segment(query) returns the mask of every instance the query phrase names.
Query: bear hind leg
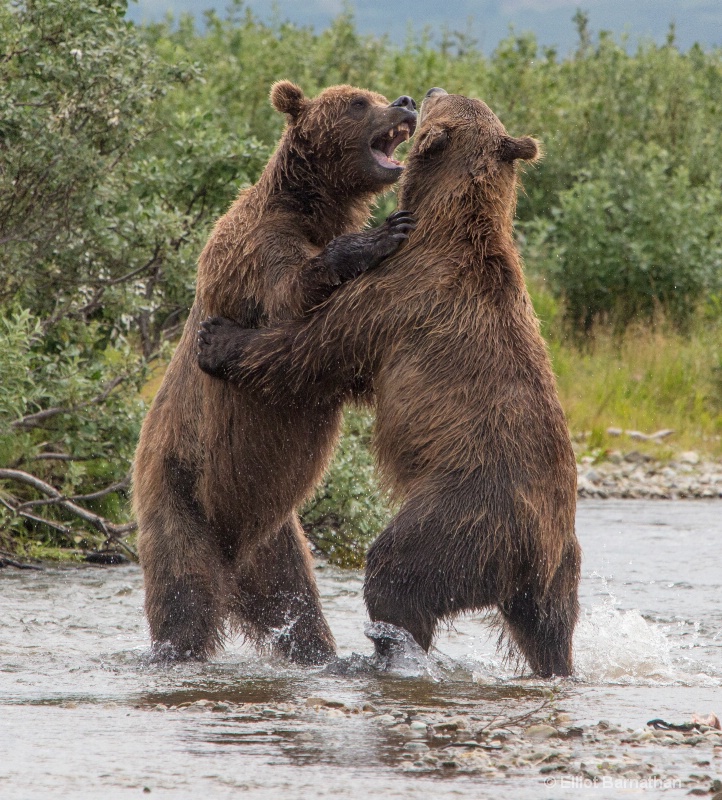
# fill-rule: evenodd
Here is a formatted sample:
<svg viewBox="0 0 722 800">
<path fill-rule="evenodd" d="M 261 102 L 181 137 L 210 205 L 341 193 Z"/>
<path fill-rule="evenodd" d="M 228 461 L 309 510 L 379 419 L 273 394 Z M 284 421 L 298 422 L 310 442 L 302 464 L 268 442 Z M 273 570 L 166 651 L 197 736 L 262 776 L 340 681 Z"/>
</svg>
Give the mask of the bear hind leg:
<svg viewBox="0 0 722 800">
<path fill-rule="evenodd" d="M 450 550 L 445 544 L 445 525 L 437 515 L 415 511 L 411 506 L 404 507 L 375 541 L 368 552 L 364 596 L 371 622 L 385 622 L 407 630 L 426 652 L 431 646 L 439 620 L 482 602 L 471 575 L 466 573 L 470 562 L 461 554 Z M 387 648 L 394 645 L 382 638 L 375 641 L 377 655 L 385 656 Z"/>
<path fill-rule="evenodd" d="M 151 632 L 153 658 L 160 661 L 205 660 L 213 655 L 222 643 L 222 621 L 221 605 L 215 590 L 201 574 L 187 574 L 178 576 L 167 575 L 159 581 L 159 586 L 149 586 L 146 581 L 146 611 Z"/>
<path fill-rule="evenodd" d="M 335 654 L 334 638 L 323 614 L 313 571 L 313 561 L 300 523 L 295 513 L 280 526 L 276 534 L 256 549 L 251 557 L 246 557 L 236 572 L 237 598 L 236 612 L 240 626 L 255 643 L 269 645 L 274 653 L 300 664 L 322 664 L 333 658 Z"/>
<path fill-rule="evenodd" d="M 535 674 L 543 678 L 555 676 L 565 677 L 571 675 L 573 670 L 572 638 L 579 612 L 578 594 L 579 570 L 579 549 L 577 544 L 568 551 L 551 584 L 543 595 L 536 586 L 530 585 L 520 588 L 510 599 L 500 602 L 499 606 L 512 639 Z"/>
<path fill-rule="evenodd" d="M 167 459 L 159 494 L 151 493 L 140 481 L 136 481 L 136 511 L 139 524 L 139 555 L 144 574 L 145 608 L 151 635 L 153 658 L 162 661 L 185 660 L 203 660 L 213 655 L 222 643 L 224 619 L 226 608 L 224 587 L 228 568 L 201 508 L 195 499 L 191 469 L 173 459 Z"/>
</svg>

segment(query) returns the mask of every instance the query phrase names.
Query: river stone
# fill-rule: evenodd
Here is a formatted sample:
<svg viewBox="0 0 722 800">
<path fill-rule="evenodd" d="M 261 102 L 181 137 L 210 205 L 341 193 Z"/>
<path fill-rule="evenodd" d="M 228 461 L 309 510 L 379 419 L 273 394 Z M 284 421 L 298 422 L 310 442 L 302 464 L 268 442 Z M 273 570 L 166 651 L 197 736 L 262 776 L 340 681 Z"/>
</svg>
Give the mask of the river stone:
<svg viewBox="0 0 722 800">
<path fill-rule="evenodd" d="M 524 733 L 527 738 L 539 740 L 547 739 L 551 737 L 558 736 L 557 730 L 552 726 L 544 724 L 539 724 L 535 725 L 532 725 L 526 728 Z"/>
<path fill-rule="evenodd" d="M 429 750 L 428 746 L 424 742 L 412 741 L 405 744 L 405 749 L 408 751 L 425 751 Z"/>
<path fill-rule="evenodd" d="M 699 463 L 700 459 L 699 454 L 695 451 L 687 451 L 680 454 L 679 459 L 682 463 L 686 464 L 695 465 Z"/>
<path fill-rule="evenodd" d="M 306 706 L 315 708 L 322 707 L 341 709 L 345 708 L 345 704 L 340 701 L 313 696 L 306 699 Z"/>
<path fill-rule="evenodd" d="M 305 705 L 309 707 L 320 707 L 325 705 L 325 699 L 318 697 L 310 697 L 305 701 Z"/>
</svg>

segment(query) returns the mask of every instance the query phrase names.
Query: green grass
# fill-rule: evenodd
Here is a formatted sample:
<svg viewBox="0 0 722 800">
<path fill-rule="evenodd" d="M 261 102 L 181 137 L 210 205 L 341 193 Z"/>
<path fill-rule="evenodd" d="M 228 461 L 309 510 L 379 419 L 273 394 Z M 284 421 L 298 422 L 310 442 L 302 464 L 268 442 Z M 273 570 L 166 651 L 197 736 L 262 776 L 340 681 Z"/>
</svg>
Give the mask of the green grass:
<svg viewBox="0 0 722 800">
<path fill-rule="evenodd" d="M 685 335 L 664 325 L 630 327 L 622 338 L 599 326 L 585 342 L 574 342 L 560 336 L 550 336 L 550 348 L 560 396 L 572 434 L 586 433 L 589 446 L 598 449 L 639 449 L 664 458 L 684 450 L 696 450 L 711 456 L 722 457 L 722 325 L 699 316 Z M 675 433 L 664 439 L 663 445 L 607 435 L 607 428 L 617 428 L 651 434 L 663 429 L 672 429 Z"/>
</svg>

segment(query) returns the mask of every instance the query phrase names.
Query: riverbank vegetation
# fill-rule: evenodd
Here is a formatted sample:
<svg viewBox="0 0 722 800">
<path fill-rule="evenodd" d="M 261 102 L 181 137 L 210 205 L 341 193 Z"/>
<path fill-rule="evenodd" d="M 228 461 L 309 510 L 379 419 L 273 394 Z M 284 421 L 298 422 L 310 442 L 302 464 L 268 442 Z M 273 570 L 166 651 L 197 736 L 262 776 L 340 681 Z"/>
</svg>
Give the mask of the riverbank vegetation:
<svg viewBox="0 0 722 800">
<path fill-rule="evenodd" d="M 188 18 L 140 28 L 126 21 L 123 0 L 0 0 L 0 452 L 0 550 L 29 555 L 54 547 L 80 551 L 107 545 L 133 551 L 128 501 L 130 464 L 152 377 L 162 373 L 192 300 L 196 259 L 212 224 L 243 185 L 255 182 L 284 124 L 267 103 L 268 88 L 277 78 L 291 78 L 311 94 L 330 84 L 349 82 L 395 96 L 404 93 L 420 98 L 433 85 L 485 99 L 513 134 L 534 134 L 544 143 L 545 159 L 525 175 L 517 228 L 534 301 L 552 354 L 571 429 L 597 458 L 613 445 L 608 428 L 651 432 L 673 429 L 663 446 L 722 455 L 722 143 L 722 51 L 675 47 L 673 28 L 665 44 L 632 44 L 590 31 L 584 14 L 577 12 L 578 47 L 571 55 L 540 47 L 531 34 L 511 35 L 486 56 L 464 32 L 416 33 L 399 48 L 382 37 L 359 36 L 350 13 L 341 14 L 327 30 L 315 32 L 280 21 L 264 25 L 237 2 L 224 20 L 210 13 L 202 31 Z M 370 414 L 352 412 L 329 479 L 304 514 L 307 528 L 321 549 L 343 563 L 357 563 L 386 516 L 368 450 Z M 394 206 L 391 194 L 379 203 L 379 218 Z"/>
</svg>

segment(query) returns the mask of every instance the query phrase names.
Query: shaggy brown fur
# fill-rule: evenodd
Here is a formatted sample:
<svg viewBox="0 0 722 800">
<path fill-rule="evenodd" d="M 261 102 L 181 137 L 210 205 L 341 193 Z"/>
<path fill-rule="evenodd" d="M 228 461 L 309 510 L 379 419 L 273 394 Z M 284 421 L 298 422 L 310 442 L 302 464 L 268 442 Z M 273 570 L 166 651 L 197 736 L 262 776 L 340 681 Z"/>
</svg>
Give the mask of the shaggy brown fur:
<svg viewBox="0 0 722 800">
<path fill-rule="evenodd" d="M 377 402 L 375 446 L 382 473 L 402 506 L 399 513 L 371 547 L 368 557 L 365 597 L 371 619 L 405 627 L 428 650 L 439 620 L 466 611 L 497 605 L 513 640 L 534 671 L 541 676 L 568 675 L 572 669 L 572 635 L 578 614 L 579 546 L 575 535 L 576 467 L 564 415 L 559 403 L 550 362 L 526 288 L 511 230 L 517 190 L 515 159 L 533 160 L 539 151 L 533 138 L 512 138 L 484 103 L 432 89 L 422 111 L 422 121 L 403 177 L 400 203 L 413 211 L 419 223 L 406 248 L 375 271 L 344 287 L 308 319 L 263 332 L 245 331 L 229 321 L 211 320 L 199 334 L 200 364 L 211 371 L 225 368 L 233 381 L 254 386 L 271 401 L 294 393 L 298 403 L 313 405 L 319 397 L 352 397 L 360 385 L 375 391 Z"/>
<path fill-rule="evenodd" d="M 329 459 L 339 428 L 339 404 L 322 400 L 302 411 L 280 405 L 272 407 L 241 389 L 203 374 L 196 363 L 196 329 L 208 314 L 223 314 L 248 327 L 277 323 L 297 317 L 328 296 L 339 285 L 394 252 L 414 225 L 405 214 L 396 214 L 380 228 L 357 233 L 367 221 L 373 196 L 394 182 L 403 169 L 390 158 L 394 147 L 414 132 L 414 101 L 405 96 L 390 104 L 382 96 L 348 86 L 331 87 L 312 100 L 286 80 L 274 85 L 270 98 L 275 108 L 287 115 L 288 125 L 258 184 L 244 191 L 217 224 L 200 258 L 196 296 L 183 335 L 143 427 L 135 461 L 134 504 L 139 526 L 139 550 L 145 578 L 146 608 L 155 654 L 170 658 L 204 658 L 220 644 L 226 618 L 259 643 L 270 643 L 279 652 L 301 662 L 320 662 L 334 653 L 334 641 L 321 611 L 307 547 L 295 510 L 318 482 Z"/>
</svg>

